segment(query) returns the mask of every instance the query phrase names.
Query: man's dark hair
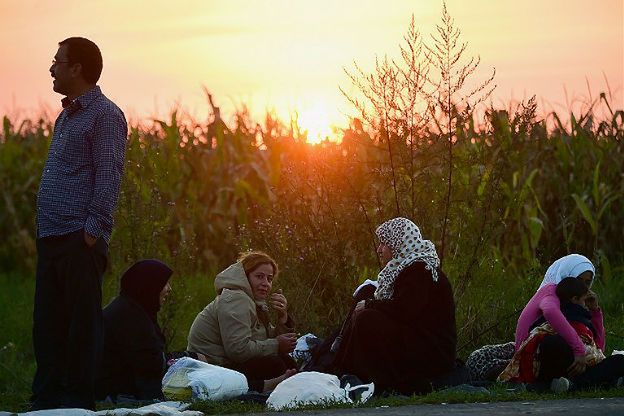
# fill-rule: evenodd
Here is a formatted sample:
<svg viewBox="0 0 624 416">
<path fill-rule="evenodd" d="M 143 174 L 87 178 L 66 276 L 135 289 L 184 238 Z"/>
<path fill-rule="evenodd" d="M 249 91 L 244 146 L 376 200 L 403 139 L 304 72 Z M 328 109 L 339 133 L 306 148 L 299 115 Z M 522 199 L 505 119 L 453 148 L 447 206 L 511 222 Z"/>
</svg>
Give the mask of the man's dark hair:
<svg viewBox="0 0 624 416">
<path fill-rule="evenodd" d="M 589 290 L 586 284 L 582 280 L 575 277 L 568 277 L 561 280 L 557 285 L 556 290 L 556 294 L 560 300 L 560 303 L 570 302 L 572 298 L 582 296 L 586 294 Z"/>
<path fill-rule="evenodd" d="M 59 46 L 67 45 L 68 59 L 71 64 L 80 63 L 82 68 L 82 75 L 85 81 L 94 84 L 99 80 L 103 66 L 102 56 L 99 48 L 95 43 L 85 38 L 79 37 L 71 37 L 59 42 Z"/>
</svg>

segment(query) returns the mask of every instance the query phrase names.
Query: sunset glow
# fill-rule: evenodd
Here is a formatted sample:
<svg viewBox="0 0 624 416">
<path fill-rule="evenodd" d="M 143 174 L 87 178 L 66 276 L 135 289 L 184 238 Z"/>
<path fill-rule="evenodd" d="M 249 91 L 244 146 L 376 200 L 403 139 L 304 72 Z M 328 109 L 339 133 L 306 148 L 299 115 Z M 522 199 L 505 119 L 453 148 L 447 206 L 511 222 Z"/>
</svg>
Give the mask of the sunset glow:
<svg viewBox="0 0 624 416">
<path fill-rule="evenodd" d="M 209 90 L 227 118 L 244 104 L 257 119 L 262 119 L 267 109 L 273 109 L 285 121 L 296 111 L 302 129 L 307 131 L 311 142 L 332 134 L 331 125 L 346 126 L 354 110 L 337 88 L 352 89 L 343 68 L 353 68 L 353 61 L 369 72 L 377 57 L 396 58 L 412 14 L 423 37 L 428 39 L 440 17 L 443 2 L 436 0 L 380 2 L 372 0 L 328 1 L 269 0 L 261 2 L 206 0 L 131 2 L 112 0 L 106 2 L 2 0 L 0 10 L 3 22 L 0 26 L 0 112 L 21 115 L 37 113 L 46 108 L 53 114 L 58 112 L 60 96 L 52 92 L 48 69 L 58 41 L 73 35 L 85 36 L 100 44 L 104 57 L 104 71 L 100 83 L 105 93 L 117 102 L 131 119 L 166 117 L 175 106 L 201 120 L 209 111 L 201 86 Z M 472 1 L 448 0 L 447 4 L 471 56 L 481 55 L 481 65 L 476 77 L 481 78 L 496 68 L 496 89 L 492 99 L 495 105 L 504 105 L 537 94 L 541 111 L 562 110 L 597 97 L 601 91 L 610 92 L 616 108 L 624 105 L 624 42 L 623 5 L 621 0 L 604 0 L 590 7 L 583 1 Z"/>
<path fill-rule="evenodd" d="M 327 138 L 332 137 L 332 118 L 330 112 L 323 104 L 319 103 L 314 106 L 302 109 L 298 114 L 298 124 L 301 130 L 307 132 L 307 140 L 311 143 L 318 143 Z"/>
</svg>

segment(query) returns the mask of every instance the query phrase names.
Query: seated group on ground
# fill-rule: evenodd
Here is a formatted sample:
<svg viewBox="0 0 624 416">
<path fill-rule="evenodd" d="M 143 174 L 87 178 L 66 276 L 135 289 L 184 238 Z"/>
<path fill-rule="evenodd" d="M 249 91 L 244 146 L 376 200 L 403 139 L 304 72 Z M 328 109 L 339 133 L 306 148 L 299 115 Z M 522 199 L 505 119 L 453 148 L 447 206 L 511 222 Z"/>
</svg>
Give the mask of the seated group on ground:
<svg viewBox="0 0 624 416">
<path fill-rule="evenodd" d="M 186 356 L 235 370 L 246 376 L 250 391 L 268 393 L 282 381 L 299 371 L 319 371 L 354 378 L 363 383 L 375 382 L 375 393 L 422 394 L 452 385 L 481 380 L 527 383 L 536 390 L 553 389 L 557 391 L 621 384 L 624 373 L 624 356 L 604 357 L 605 333 L 602 314 L 595 295 L 590 289 L 595 273 L 593 264 L 583 256 L 574 254 L 563 257 L 550 266 L 540 287 L 519 316 L 514 343 L 484 346 L 470 355 L 465 366 L 456 357 L 455 307 L 451 285 L 442 270 L 434 244 L 423 238 L 418 227 L 407 218 L 395 218 L 380 225 L 375 232 L 380 243 L 377 252 L 384 265 L 376 280 L 360 286 L 354 294 L 349 314 L 336 331 L 313 349 L 311 361 L 299 369 L 291 356 L 297 341 L 294 318 L 289 313 L 288 302 L 281 290 L 271 291 L 278 276 L 278 264 L 268 255 L 261 252 L 242 253 L 237 261 L 218 274 L 214 281 L 216 296 L 196 317 L 190 328 L 186 352 L 167 352 L 165 338 L 158 324 L 157 314 L 171 289 L 169 280 L 174 271 L 158 260 L 142 260 L 131 266 L 122 276 L 120 294 L 103 310 L 105 331 L 102 362 L 96 385 L 98 398 L 146 400 L 163 399 L 161 381 L 171 361 Z M 277 322 L 270 322 L 270 309 L 276 312 Z"/>
</svg>

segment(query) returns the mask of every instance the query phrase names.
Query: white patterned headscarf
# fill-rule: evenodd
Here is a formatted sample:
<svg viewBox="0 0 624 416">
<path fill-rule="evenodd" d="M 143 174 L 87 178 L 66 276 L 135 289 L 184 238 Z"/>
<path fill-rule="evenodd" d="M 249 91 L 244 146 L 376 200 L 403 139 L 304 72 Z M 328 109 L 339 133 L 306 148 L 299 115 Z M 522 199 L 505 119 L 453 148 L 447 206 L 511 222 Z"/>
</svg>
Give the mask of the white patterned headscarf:
<svg viewBox="0 0 624 416">
<path fill-rule="evenodd" d="M 595 268 L 591 261 L 585 256 L 578 254 L 570 254 L 555 261 L 547 270 L 544 278 L 540 286 L 540 288 L 548 284 L 557 284 L 567 277 L 577 277 L 586 271 L 592 271 L 592 277 L 595 276 Z"/>
<path fill-rule="evenodd" d="M 419 261 L 425 263 L 425 268 L 431 272 L 434 281 L 437 282 L 438 278 L 437 270 L 440 264 L 439 258 L 434 245 L 431 241 L 423 239 L 419 229 L 413 222 L 405 218 L 399 217 L 390 220 L 377 227 L 376 234 L 380 242 L 388 246 L 392 251 L 392 258 L 380 272 L 378 276 L 379 285 L 375 293 L 375 299 L 391 299 L 393 294 L 395 280 L 400 272 L 415 262 Z"/>
</svg>

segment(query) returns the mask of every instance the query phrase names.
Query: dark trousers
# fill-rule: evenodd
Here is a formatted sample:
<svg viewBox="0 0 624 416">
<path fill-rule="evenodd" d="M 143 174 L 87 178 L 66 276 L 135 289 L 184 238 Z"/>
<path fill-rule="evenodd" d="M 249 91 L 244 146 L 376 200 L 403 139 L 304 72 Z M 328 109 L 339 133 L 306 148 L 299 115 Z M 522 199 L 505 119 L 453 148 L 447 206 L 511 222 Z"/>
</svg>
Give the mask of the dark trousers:
<svg viewBox="0 0 624 416">
<path fill-rule="evenodd" d="M 250 391 L 263 392 L 264 380 L 275 378 L 280 376 L 288 369 L 292 369 L 296 368 L 296 363 L 289 355 L 281 354 L 276 356 L 271 356 L 255 357 L 243 363 L 231 365 L 231 368 L 245 375 L 248 381 Z"/>
<path fill-rule="evenodd" d="M 538 381 L 543 382 L 550 382 L 553 378 L 562 377 L 568 377 L 567 373 L 567 369 L 572 363 L 574 359 L 573 353 L 570 347 L 560 335 L 551 335 L 544 338 L 539 347 L 540 372 L 538 376 Z M 607 387 L 616 384 L 618 377 L 624 377 L 624 356 L 620 355 L 609 356 L 595 366 L 589 367 L 580 375 L 571 378 L 573 389 L 578 390 L 602 387 Z"/>
<path fill-rule="evenodd" d="M 87 247 L 81 230 L 67 235 L 42 238 L 37 241 L 38 261 L 37 265 L 33 320 L 33 342 L 37 368 L 32 387 L 33 410 L 66 407 L 94 409 L 94 389 L 95 375 L 101 352 L 102 334 L 101 282 L 107 261 L 107 244 L 101 237 L 93 247 Z"/>
<path fill-rule="evenodd" d="M 624 355 L 612 355 L 605 358 L 604 360 L 592 367 L 587 368 L 585 372 L 578 376 L 572 378 L 573 388 L 575 390 L 579 390 L 597 388 L 603 388 L 612 387 L 616 384 L 619 377 L 624 377 Z"/>
</svg>

